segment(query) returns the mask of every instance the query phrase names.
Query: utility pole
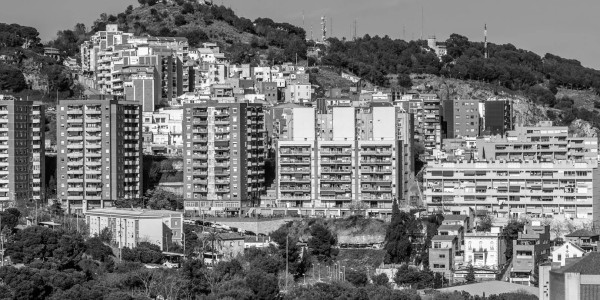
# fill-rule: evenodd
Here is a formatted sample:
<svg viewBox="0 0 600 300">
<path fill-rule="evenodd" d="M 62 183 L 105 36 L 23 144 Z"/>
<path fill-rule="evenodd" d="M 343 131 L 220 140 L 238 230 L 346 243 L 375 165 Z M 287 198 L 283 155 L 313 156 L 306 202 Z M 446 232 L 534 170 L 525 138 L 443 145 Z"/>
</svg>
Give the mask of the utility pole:
<svg viewBox="0 0 600 300">
<path fill-rule="evenodd" d="M 288 291 L 288 283 L 289 265 L 289 229 L 286 236 L 286 275 L 285 273 L 286 294 Z"/>
</svg>

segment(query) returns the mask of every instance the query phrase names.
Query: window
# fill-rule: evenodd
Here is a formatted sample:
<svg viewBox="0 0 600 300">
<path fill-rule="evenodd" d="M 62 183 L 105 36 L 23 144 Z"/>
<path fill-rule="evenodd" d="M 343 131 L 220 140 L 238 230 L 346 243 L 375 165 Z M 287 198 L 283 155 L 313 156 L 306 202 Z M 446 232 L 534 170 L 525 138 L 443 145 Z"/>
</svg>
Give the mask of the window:
<svg viewBox="0 0 600 300">
<path fill-rule="evenodd" d="M 445 258 L 446 257 L 445 254 L 441 254 L 440 253 L 439 258 Z"/>
<path fill-rule="evenodd" d="M 562 255 L 560 254 L 558 254 L 558 258 L 557 256 L 558 261 L 562 261 Z"/>
</svg>

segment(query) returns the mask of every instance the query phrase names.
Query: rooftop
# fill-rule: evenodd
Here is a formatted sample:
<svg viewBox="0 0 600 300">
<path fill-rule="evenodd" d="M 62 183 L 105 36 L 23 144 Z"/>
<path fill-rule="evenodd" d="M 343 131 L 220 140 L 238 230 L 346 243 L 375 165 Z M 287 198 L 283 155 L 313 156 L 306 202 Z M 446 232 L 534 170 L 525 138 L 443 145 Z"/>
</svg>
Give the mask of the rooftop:
<svg viewBox="0 0 600 300">
<path fill-rule="evenodd" d="M 163 210 L 158 210 L 138 209 L 116 208 L 105 208 L 103 209 L 93 209 L 86 212 L 87 215 L 118 215 L 136 217 L 169 217 L 174 215 L 179 217 L 182 216 L 182 212 Z"/>
<path fill-rule="evenodd" d="M 438 291 L 443 292 L 464 291 L 468 293 L 473 296 L 477 295 L 479 296 L 496 294 L 497 295 L 504 293 L 507 293 L 520 291 L 524 291 L 529 294 L 538 295 L 539 291 L 537 287 L 529 286 L 513 283 L 501 281 L 487 281 L 478 283 L 438 289 Z"/>
<path fill-rule="evenodd" d="M 553 270 L 552 272 L 563 273 L 578 273 L 588 275 L 600 275 L 600 252 L 590 252 L 574 263 L 557 270 Z"/>
<path fill-rule="evenodd" d="M 457 238 L 455 235 L 434 235 L 436 236 L 432 237 L 432 241 L 451 241 Z"/>
<path fill-rule="evenodd" d="M 438 233 L 441 230 L 459 230 L 464 226 L 460 225 L 442 225 L 438 227 Z"/>
<path fill-rule="evenodd" d="M 469 217 L 465 215 L 444 215 L 444 221 L 463 221 L 467 219 Z"/>
<path fill-rule="evenodd" d="M 599 236 L 599 234 L 598 234 L 586 229 L 579 229 L 565 236 L 568 237 L 590 237 Z"/>
</svg>

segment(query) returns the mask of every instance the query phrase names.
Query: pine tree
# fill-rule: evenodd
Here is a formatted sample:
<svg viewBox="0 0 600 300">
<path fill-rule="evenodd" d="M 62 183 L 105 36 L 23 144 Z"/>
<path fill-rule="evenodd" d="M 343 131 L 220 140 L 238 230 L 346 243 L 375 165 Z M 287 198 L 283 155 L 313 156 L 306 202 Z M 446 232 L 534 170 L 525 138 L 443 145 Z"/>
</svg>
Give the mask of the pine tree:
<svg viewBox="0 0 600 300">
<path fill-rule="evenodd" d="M 476 281 L 474 268 L 473 265 L 469 265 L 468 269 L 467 269 L 468 271 L 465 277 L 465 281 L 468 283 L 473 283 Z"/>
</svg>

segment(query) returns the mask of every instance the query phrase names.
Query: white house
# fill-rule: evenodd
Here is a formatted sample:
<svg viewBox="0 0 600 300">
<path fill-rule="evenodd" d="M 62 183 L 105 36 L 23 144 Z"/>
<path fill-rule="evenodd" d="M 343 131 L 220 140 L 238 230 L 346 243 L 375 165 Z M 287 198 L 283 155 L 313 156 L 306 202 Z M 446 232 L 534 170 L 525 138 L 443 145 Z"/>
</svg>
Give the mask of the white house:
<svg viewBox="0 0 600 300">
<path fill-rule="evenodd" d="M 551 253 L 552 258 L 552 262 L 560 262 L 560 266 L 565 266 L 565 262 L 567 258 L 572 258 L 581 257 L 587 252 L 577 245 L 571 242 L 565 242 L 564 244 L 554 249 Z"/>
</svg>

